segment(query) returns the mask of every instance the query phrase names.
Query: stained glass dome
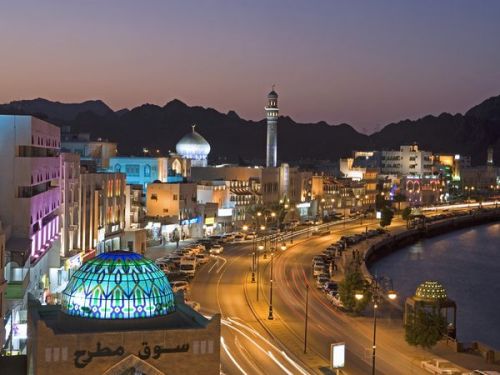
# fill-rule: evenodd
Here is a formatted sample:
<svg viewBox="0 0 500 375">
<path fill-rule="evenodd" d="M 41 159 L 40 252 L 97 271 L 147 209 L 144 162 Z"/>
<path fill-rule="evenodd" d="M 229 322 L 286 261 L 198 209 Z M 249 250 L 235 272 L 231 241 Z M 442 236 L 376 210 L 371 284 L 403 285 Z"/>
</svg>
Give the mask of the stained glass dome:
<svg viewBox="0 0 500 375">
<path fill-rule="evenodd" d="M 447 294 L 445 288 L 439 282 L 435 281 L 426 281 L 418 286 L 416 290 L 415 297 L 413 297 L 417 300 L 430 301 L 447 300 Z"/>
<path fill-rule="evenodd" d="M 175 310 L 174 297 L 169 281 L 163 272 L 153 261 L 146 259 L 137 253 L 126 251 L 114 251 L 103 253 L 83 264 L 71 277 L 62 295 L 62 309 L 66 314 L 88 318 L 99 319 L 122 319 L 145 318 L 166 315 Z"/>
</svg>

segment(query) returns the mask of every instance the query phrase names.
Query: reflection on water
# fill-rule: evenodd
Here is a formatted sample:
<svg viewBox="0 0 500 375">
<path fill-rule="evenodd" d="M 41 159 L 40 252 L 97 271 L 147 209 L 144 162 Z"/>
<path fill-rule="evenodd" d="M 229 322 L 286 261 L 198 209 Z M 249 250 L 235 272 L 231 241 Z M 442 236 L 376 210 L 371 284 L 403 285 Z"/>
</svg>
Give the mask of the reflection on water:
<svg viewBox="0 0 500 375">
<path fill-rule="evenodd" d="M 371 267 L 371 272 L 391 277 L 403 303 L 406 297 L 413 295 L 417 286 L 422 282 L 428 280 L 436 280 L 442 283 L 448 291 L 448 296 L 456 302 L 458 307 L 457 316 L 457 333 L 459 340 L 467 342 L 475 340 L 481 341 L 494 347 L 500 349 L 500 273 L 500 224 L 491 224 L 483 226 L 475 227 L 424 240 L 400 250 L 382 259 Z"/>
</svg>

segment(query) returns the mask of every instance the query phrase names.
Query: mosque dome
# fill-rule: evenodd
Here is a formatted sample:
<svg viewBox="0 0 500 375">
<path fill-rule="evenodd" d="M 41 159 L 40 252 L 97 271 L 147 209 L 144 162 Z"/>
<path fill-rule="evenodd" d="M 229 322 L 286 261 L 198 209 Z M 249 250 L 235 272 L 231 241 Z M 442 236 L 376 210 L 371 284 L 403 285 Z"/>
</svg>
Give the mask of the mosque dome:
<svg viewBox="0 0 500 375">
<path fill-rule="evenodd" d="M 417 287 L 414 299 L 417 300 L 432 302 L 436 301 L 445 300 L 447 299 L 447 293 L 445 288 L 439 282 L 435 281 L 426 281 Z"/>
<path fill-rule="evenodd" d="M 195 127 L 193 124 L 191 132 L 182 137 L 176 145 L 176 152 L 184 158 L 189 159 L 196 162 L 191 164 L 197 166 L 196 161 L 201 161 L 206 165 L 207 156 L 210 152 L 210 146 L 206 139 L 197 132 L 195 131 Z"/>
<path fill-rule="evenodd" d="M 71 277 L 62 295 L 62 311 L 70 315 L 94 319 L 122 319 L 145 318 L 167 315 L 175 310 L 174 296 L 169 281 L 161 269 L 152 261 L 136 253 L 128 251 L 114 251 L 103 253 L 83 264 Z"/>
</svg>

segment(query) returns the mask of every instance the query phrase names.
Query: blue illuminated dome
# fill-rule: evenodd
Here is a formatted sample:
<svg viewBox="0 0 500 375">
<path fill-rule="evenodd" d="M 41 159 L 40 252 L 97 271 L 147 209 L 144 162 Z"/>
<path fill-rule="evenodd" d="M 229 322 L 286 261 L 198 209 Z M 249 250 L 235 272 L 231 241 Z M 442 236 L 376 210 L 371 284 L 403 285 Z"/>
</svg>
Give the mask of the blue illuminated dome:
<svg viewBox="0 0 500 375">
<path fill-rule="evenodd" d="M 127 251 L 114 251 L 101 254 L 85 263 L 73 274 L 62 294 L 62 311 L 70 315 L 96 319 L 122 319 L 145 318 L 167 315 L 175 310 L 174 297 L 169 281 L 161 269 L 153 262 L 136 253 Z"/>
</svg>

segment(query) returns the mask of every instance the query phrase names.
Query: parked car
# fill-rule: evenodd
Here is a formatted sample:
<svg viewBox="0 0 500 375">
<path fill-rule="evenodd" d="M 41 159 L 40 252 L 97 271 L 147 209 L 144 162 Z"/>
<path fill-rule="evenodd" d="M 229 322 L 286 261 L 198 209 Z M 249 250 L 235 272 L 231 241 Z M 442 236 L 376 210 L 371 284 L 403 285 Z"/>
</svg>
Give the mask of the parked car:
<svg viewBox="0 0 500 375">
<path fill-rule="evenodd" d="M 325 269 L 324 264 L 315 264 L 313 267 L 313 276 L 316 277 L 324 273 Z"/>
<path fill-rule="evenodd" d="M 332 281 L 328 281 L 324 283 L 323 288 L 323 289 L 326 293 L 333 292 L 337 293 L 338 291 L 338 285 L 336 282 Z"/>
<path fill-rule="evenodd" d="M 189 283 L 186 281 L 171 281 L 170 284 L 172 288 L 172 291 L 175 293 L 181 290 L 185 292 L 189 291 Z"/>
<path fill-rule="evenodd" d="M 332 291 L 327 293 L 327 299 L 335 306 L 339 308 L 343 308 L 343 305 L 338 292 Z"/>
<path fill-rule="evenodd" d="M 326 274 L 322 273 L 320 274 L 319 274 L 316 280 L 316 287 L 319 289 L 321 289 L 325 283 L 329 281 L 330 279 L 328 275 Z"/>
<path fill-rule="evenodd" d="M 215 244 L 209 249 L 210 254 L 217 255 L 219 255 L 223 253 L 224 248 L 219 244 Z"/>
<path fill-rule="evenodd" d="M 205 254 L 201 253 L 196 255 L 196 259 L 199 264 L 204 264 L 208 262 L 209 260 L 209 259 Z"/>
<path fill-rule="evenodd" d="M 195 276 L 196 266 L 196 261 L 197 263 L 196 257 L 192 256 L 187 256 L 182 258 L 181 257 L 180 265 L 179 270 L 180 268 L 181 273 L 185 274 L 187 277 L 191 278 Z"/>
<path fill-rule="evenodd" d="M 453 364 L 446 360 L 438 359 L 434 358 L 434 359 L 423 361 L 421 363 L 421 367 L 427 371 L 433 374 L 437 374 L 456 375 L 460 374 L 460 372 L 457 368 L 453 366 Z"/>
</svg>

